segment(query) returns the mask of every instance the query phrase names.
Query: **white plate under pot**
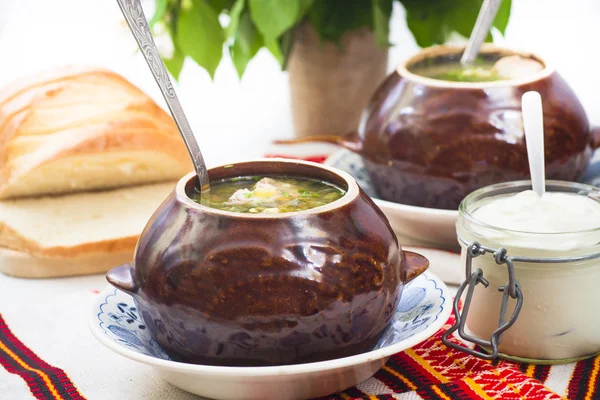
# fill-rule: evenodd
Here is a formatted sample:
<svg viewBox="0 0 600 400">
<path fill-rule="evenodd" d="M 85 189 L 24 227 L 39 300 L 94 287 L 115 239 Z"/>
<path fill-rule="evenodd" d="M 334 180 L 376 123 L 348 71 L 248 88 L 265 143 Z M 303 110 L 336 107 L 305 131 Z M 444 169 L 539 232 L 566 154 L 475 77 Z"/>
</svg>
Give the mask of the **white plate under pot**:
<svg viewBox="0 0 600 400">
<path fill-rule="evenodd" d="M 325 164 L 342 170 L 352 175 L 361 187 L 374 201 L 387 217 L 399 240 L 402 245 L 414 245 L 456 250 L 460 247 L 457 242 L 455 225 L 458 218 L 458 211 L 420 207 L 402 204 L 378 199 L 360 155 L 344 149 L 335 152 L 326 160 Z"/>
<path fill-rule="evenodd" d="M 280 400 L 290 399 L 313 398 L 335 393 L 356 385 L 371 376 L 381 368 L 390 356 L 416 345 L 436 333 L 448 319 L 452 306 L 447 288 L 442 281 L 431 272 L 425 272 L 406 287 L 389 329 L 372 351 L 348 357 L 319 362 L 291 365 L 263 367 L 227 367 L 190 364 L 172 361 L 151 337 L 130 296 L 112 287 L 107 287 L 98 297 L 91 311 L 89 325 L 93 334 L 103 345 L 120 355 L 153 367 L 158 375 L 172 384 L 186 391 L 209 398 L 247 400 L 276 398 Z"/>
</svg>

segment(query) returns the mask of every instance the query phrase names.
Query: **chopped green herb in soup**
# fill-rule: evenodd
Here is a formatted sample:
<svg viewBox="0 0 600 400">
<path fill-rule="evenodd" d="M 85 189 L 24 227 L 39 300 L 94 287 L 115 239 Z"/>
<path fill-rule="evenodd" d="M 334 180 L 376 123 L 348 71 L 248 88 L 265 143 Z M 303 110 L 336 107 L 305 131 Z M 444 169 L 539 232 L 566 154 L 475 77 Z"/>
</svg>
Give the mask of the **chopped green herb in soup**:
<svg viewBox="0 0 600 400">
<path fill-rule="evenodd" d="M 537 61 L 530 58 L 521 57 L 516 55 L 502 57 L 496 60 L 485 60 L 479 59 L 472 65 L 468 66 L 464 66 L 458 61 L 451 61 L 439 63 L 428 63 L 416 65 L 410 68 L 411 72 L 426 77 L 439 80 L 458 82 L 489 82 L 502 80 L 527 78 L 530 77 L 543 69 L 543 65 Z"/>
<path fill-rule="evenodd" d="M 422 76 L 440 80 L 460 82 L 487 82 L 507 79 L 503 77 L 493 68 L 494 64 L 493 62 L 483 64 L 464 67 L 459 64 L 448 64 L 436 65 L 415 69 L 414 72 Z"/>
<path fill-rule="evenodd" d="M 476 65 L 470 66 L 463 66 L 458 62 L 452 62 L 416 67 L 411 71 L 416 74 L 430 78 L 444 81 L 461 82 L 491 82 L 507 79 L 500 75 L 494 67 L 495 62 L 491 61 L 479 61 Z"/>
<path fill-rule="evenodd" d="M 251 176 L 253 177 L 239 177 L 211 183 L 210 192 L 202 196 L 195 194 L 192 198 L 197 202 L 209 207 L 227 211 L 245 213 L 267 213 L 272 214 L 298 211 L 310 209 L 330 203 L 340 198 L 345 194 L 343 190 L 331 184 L 319 180 L 302 178 Z"/>
</svg>

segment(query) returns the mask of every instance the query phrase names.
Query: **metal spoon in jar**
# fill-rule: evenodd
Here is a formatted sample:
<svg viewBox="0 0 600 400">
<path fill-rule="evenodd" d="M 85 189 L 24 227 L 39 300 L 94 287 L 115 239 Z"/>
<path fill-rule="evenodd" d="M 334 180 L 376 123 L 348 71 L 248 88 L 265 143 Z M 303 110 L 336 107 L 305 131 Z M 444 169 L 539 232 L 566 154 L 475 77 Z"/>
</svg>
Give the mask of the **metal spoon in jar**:
<svg viewBox="0 0 600 400">
<path fill-rule="evenodd" d="M 210 188 L 209 178 L 206 166 L 198 144 L 196 140 L 173 87 L 164 64 L 160 56 L 144 14 L 140 0 L 117 0 L 126 21 L 160 89 L 185 143 L 192 160 L 199 182 L 201 193 L 209 192 Z"/>
<path fill-rule="evenodd" d="M 471 65 L 476 58 L 479 52 L 481 46 L 489 32 L 502 0 L 484 0 L 480 10 L 474 27 L 460 61 L 462 65 Z"/>
</svg>

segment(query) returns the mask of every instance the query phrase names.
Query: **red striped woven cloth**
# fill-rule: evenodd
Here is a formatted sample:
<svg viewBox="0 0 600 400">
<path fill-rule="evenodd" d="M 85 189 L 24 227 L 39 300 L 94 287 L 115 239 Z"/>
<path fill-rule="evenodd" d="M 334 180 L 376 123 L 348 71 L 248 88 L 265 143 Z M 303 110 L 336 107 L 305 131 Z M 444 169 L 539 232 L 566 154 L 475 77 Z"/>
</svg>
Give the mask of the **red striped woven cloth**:
<svg viewBox="0 0 600 400">
<path fill-rule="evenodd" d="M 574 364 L 552 366 L 532 365 L 501 361 L 496 365 L 490 362 L 448 348 L 441 341 L 442 333 L 451 326 L 455 319 L 452 315 L 446 325 L 432 337 L 410 349 L 392 356 L 385 366 L 372 377 L 357 386 L 335 395 L 325 397 L 321 400 L 354 399 L 525 399 L 531 400 L 568 399 L 600 399 L 600 355 Z"/>
<path fill-rule="evenodd" d="M 10 373 L 20 376 L 26 383 L 33 397 L 39 400 L 86 400 L 75 387 L 65 372 L 61 369 L 50 365 L 40 358 L 17 338 L 13 334 L 8 327 L 0 314 L 0 364 Z M 4 399 L 4 394 L 0 393 L 0 398 Z"/>
<path fill-rule="evenodd" d="M 551 366 L 539 366 L 501 361 L 497 365 L 448 348 L 441 341 L 442 333 L 455 321 L 452 315 L 445 326 L 433 336 L 413 348 L 392 356 L 384 367 L 373 376 L 357 386 L 336 394 L 322 398 L 322 400 L 355 399 L 541 399 L 600 399 L 600 355 L 574 364 Z M 14 336 L 0 315 L 0 363 L 8 372 L 20 376 L 29 388 L 32 397 L 41 400 L 81 400 L 85 399 L 62 369 L 49 365 Z M 3 397 L 4 393 L 0 393 L 2 399 L 12 397 Z"/>
<path fill-rule="evenodd" d="M 300 160 L 313 162 L 318 163 L 324 163 L 328 156 L 326 155 L 315 155 L 304 157 L 289 156 L 276 154 L 267 154 L 266 153 L 265 158 L 283 158 Z"/>
</svg>

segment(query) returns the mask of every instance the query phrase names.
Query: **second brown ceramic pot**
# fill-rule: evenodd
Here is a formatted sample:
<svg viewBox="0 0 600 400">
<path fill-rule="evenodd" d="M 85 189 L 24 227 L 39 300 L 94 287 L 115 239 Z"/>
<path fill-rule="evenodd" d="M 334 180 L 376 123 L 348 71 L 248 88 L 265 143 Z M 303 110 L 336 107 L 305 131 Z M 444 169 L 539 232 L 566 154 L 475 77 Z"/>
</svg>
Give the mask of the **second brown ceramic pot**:
<svg viewBox="0 0 600 400">
<path fill-rule="evenodd" d="M 188 195 L 195 185 L 196 178 L 193 173 L 183 178 L 150 220 L 138 243 L 133 264 L 117 267 L 106 274 L 110 283 L 133 296 L 140 313 L 153 337 L 174 360 L 211 365 L 280 365 L 325 360 L 358 354 L 373 348 L 390 322 L 406 283 L 423 272 L 429 264 L 422 256 L 402 250 L 386 218 L 348 174 L 313 163 L 279 160 L 263 160 L 210 169 L 209 174 L 212 181 L 240 176 L 277 175 L 308 177 L 330 182 L 347 191 L 342 198 L 327 205 L 299 212 L 280 214 L 243 214 L 209 208 L 192 201 Z"/>
<path fill-rule="evenodd" d="M 528 91 L 540 92 L 543 101 L 546 169 L 546 178 L 567 181 L 577 181 L 582 178 L 595 145 L 589 122 L 581 103 L 562 77 L 539 57 L 529 54 L 519 53 L 524 57 L 534 58 L 544 65 L 544 69 L 529 79 L 477 83 L 440 81 L 421 77 L 410 72 L 411 68 L 420 63 L 428 63 L 460 58 L 463 48 L 444 46 L 425 50 L 398 67 L 377 90 L 367 111 L 360 131 L 363 157 L 372 180 L 382 198 L 406 204 L 435 208 L 456 209 L 464 197 L 478 188 L 501 182 L 529 179 L 529 170 L 521 110 L 521 96 Z M 514 54 L 509 50 L 487 45 L 481 54 L 483 58 Z"/>
<path fill-rule="evenodd" d="M 501 182 L 529 179 L 528 162 L 521 111 L 521 96 L 528 91 L 538 91 L 543 100 L 546 171 L 546 178 L 567 181 L 578 181 L 582 178 L 594 148 L 598 147 L 598 129 L 592 129 L 582 105 L 573 91 L 560 75 L 539 56 L 487 45 L 482 48 L 480 57 L 493 60 L 506 55 L 516 54 L 537 60 L 544 66 L 543 70 L 527 79 L 472 83 L 441 81 L 420 76 L 410 72 L 413 67 L 459 60 L 465 47 L 439 46 L 425 49 L 399 66 L 377 89 L 364 112 L 357 134 L 352 132 L 344 139 L 324 136 L 306 140 L 322 140 L 340 144 L 360 154 L 380 199 L 416 206 L 444 209 L 456 209 L 463 198 L 476 189 Z"/>
</svg>

